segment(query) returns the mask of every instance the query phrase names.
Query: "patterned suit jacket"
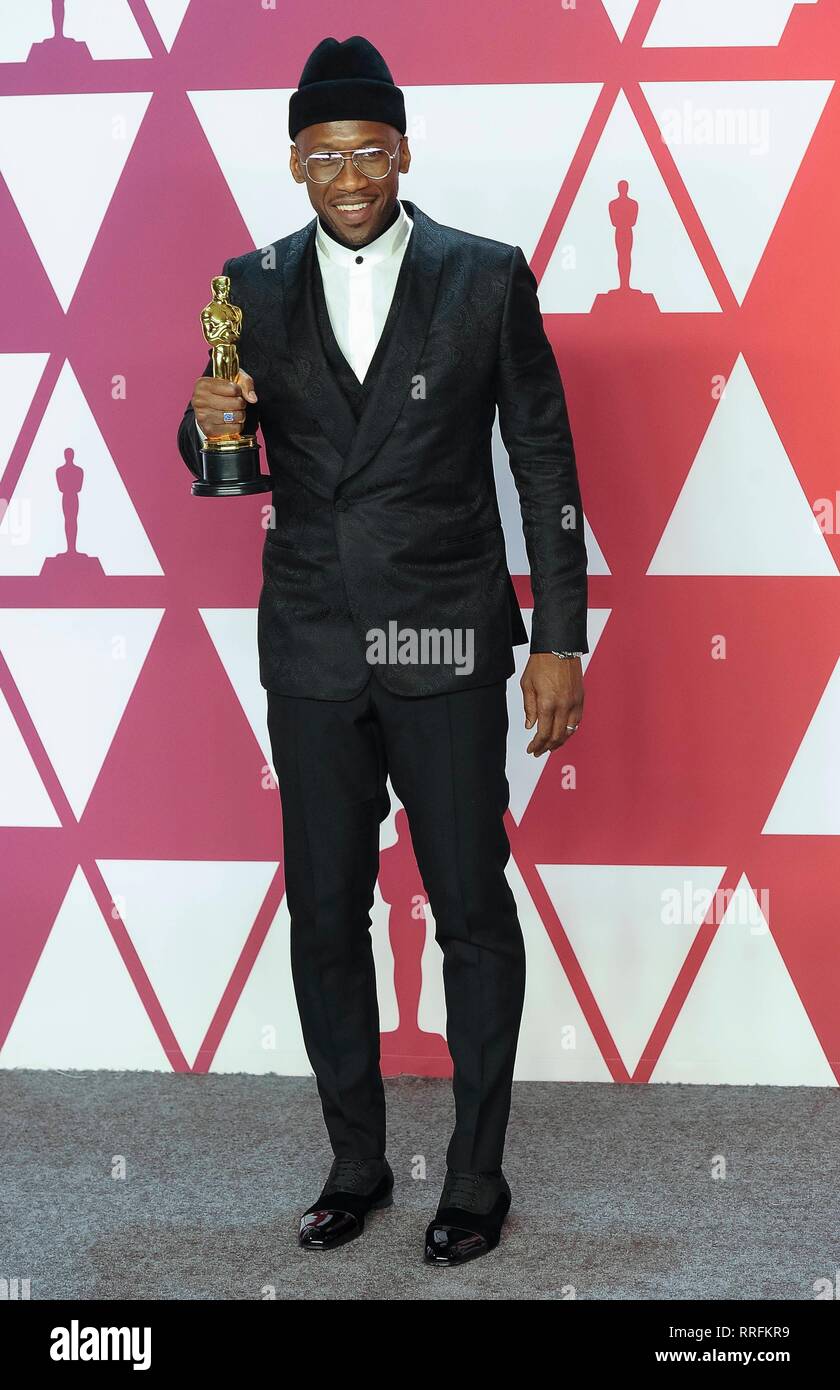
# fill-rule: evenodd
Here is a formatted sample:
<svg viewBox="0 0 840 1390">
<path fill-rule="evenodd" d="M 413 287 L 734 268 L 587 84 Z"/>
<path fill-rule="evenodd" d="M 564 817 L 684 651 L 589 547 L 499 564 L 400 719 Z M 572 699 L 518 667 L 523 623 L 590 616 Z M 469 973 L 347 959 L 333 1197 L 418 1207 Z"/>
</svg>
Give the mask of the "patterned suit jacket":
<svg viewBox="0 0 840 1390">
<path fill-rule="evenodd" d="M 415 224 L 403 261 L 359 420 L 328 361 L 316 314 L 316 221 L 264 248 L 227 261 L 232 301 L 245 311 L 240 364 L 254 379 L 259 404 L 247 407 L 244 432 L 261 427 L 272 484 L 273 526 L 266 530 L 258 621 L 259 672 L 262 685 L 281 694 L 336 700 L 350 698 L 364 688 L 372 668 L 393 693 L 414 696 L 452 691 L 508 678 L 515 668 L 512 647 L 528 640 L 509 573 L 492 466 L 491 435 L 496 409 L 518 492 L 534 597 L 531 651 L 586 650 L 587 562 L 578 476 L 563 386 L 542 322 L 534 277 L 520 248 L 441 225 L 408 200 L 401 200 Z M 179 428 L 179 449 L 188 467 L 200 476 L 199 443 L 189 405 Z M 383 664 L 371 665 L 371 633 L 397 635 Z M 453 642 L 400 640 L 408 633 L 462 633 Z M 472 666 L 463 659 L 471 632 Z M 460 663 L 445 657 L 460 650 Z"/>
</svg>

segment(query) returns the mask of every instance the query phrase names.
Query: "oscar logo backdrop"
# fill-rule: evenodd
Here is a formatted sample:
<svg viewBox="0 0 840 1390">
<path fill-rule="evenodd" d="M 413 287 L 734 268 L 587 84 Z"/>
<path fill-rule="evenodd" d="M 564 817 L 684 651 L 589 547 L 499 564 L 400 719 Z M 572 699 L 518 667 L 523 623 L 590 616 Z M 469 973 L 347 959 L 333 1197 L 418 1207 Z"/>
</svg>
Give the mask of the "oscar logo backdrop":
<svg viewBox="0 0 840 1390">
<path fill-rule="evenodd" d="M 521 246 L 531 264 L 568 397 L 585 505 L 592 586 L 582 731 L 551 759 L 528 760 L 518 681 L 510 680 L 511 878 L 526 935 L 529 979 L 516 1075 L 530 1079 L 836 1085 L 840 1072 L 840 767 L 840 469 L 838 295 L 840 7 L 832 0 L 469 0 L 402 5 L 278 0 L 31 0 L 0 16 L 0 223 L 3 276 L 0 321 L 0 1066 L 307 1072 L 290 977 L 279 799 L 273 782 L 255 645 L 264 498 L 198 501 L 175 445 L 176 426 L 205 360 L 197 315 L 225 258 L 268 243 L 310 220 L 311 205 L 288 173 L 287 103 L 307 53 L 325 35 L 366 34 L 381 48 L 406 95 L 413 163 L 400 189 L 435 219 Z M 373 922 L 386 1072 L 447 1073 L 440 954 L 402 810 L 386 822 Z M 526 619 L 532 602 L 513 486 L 496 427 L 496 466 L 512 570 Z"/>
</svg>

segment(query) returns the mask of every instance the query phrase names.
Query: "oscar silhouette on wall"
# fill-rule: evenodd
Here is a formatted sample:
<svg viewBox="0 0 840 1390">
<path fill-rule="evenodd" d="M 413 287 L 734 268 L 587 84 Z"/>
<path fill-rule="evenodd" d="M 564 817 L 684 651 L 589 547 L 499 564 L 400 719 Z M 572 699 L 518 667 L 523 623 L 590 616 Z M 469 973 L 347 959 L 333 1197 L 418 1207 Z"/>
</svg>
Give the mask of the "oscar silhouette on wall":
<svg viewBox="0 0 840 1390">
<path fill-rule="evenodd" d="M 60 576 L 64 580 L 70 580 L 105 576 L 100 560 L 77 549 L 79 498 L 84 478 L 84 470 L 74 462 L 74 449 L 69 447 L 64 450 L 65 462 L 56 469 L 55 477 L 58 489 L 61 494 L 66 544 L 66 550 L 45 558 L 40 573 Z"/>
<path fill-rule="evenodd" d="M 396 843 L 381 853 L 378 883 L 383 900 L 389 907 L 389 939 L 394 961 L 394 985 L 398 1003 L 399 1019 L 397 1030 L 382 1033 L 383 1053 L 415 1060 L 419 1056 L 442 1064 L 442 1072 L 451 1065 L 447 1044 L 441 1034 L 422 1031 L 417 1023 L 422 985 L 422 958 L 426 940 L 426 918 L 423 909 L 427 897 L 415 859 L 405 810 L 400 809 L 395 816 Z"/>
<path fill-rule="evenodd" d="M 79 59 L 90 61 L 91 56 L 86 43 L 66 36 L 63 31 L 65 19 L 65 0 L 52 0 L 52 19 L 54 31 L 52 36 L 31 45 L 27 62 L 44 58 L 53 63 L 57 57 L 63 63 Z"/>
<path fill-rule="evenodd" d="M 635 319 L 640 310 L 659 313 L 655 298 L 652 294 L 631 287 L 630 283 L 634 230 L 638 218 L 639 206 L 637 201 L 629 197 L 629 184 L 627 180 L 620 180 L 617 186 L 618 196 L 609 203 L 609 216 L 615 231 L 615 243 L 618 263 L 619 287 L 598 295 L 593 303 L 592 312 L 609 310 L 612 315 L 628 313 Z"/>
</svg>

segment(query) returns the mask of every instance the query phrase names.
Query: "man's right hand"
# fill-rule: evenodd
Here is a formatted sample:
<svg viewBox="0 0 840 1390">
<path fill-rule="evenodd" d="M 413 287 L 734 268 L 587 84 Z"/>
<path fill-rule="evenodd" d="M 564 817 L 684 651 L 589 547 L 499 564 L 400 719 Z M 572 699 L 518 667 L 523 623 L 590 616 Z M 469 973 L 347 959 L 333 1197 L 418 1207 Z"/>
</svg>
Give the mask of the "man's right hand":
<svg viewBox="0 0 840 1390">
<path fill-rule="evenodd" d="M 197 380 L 191 402 L 197 423 L 205 435 L 209 437 L 240 432 L 245 418 L 245 404 L 258 402 L 253 380 L 248 373 L 240 370 L 235 382 L 209 376 L 201 376 Z M 225 411 L 234 413 L 234 421 L 224 421 L 223 415 Z"/>
</svg>

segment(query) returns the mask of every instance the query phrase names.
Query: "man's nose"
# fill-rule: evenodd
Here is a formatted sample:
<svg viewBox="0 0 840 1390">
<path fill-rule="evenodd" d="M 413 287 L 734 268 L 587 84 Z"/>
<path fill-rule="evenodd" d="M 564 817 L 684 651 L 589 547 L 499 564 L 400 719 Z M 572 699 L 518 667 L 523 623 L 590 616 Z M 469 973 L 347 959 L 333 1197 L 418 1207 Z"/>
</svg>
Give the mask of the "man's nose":
<svg viewBox="0 0 840 1390">
<path fill-rule="evenodd" d="M 334 186 L 340 191 L 348 192 L 358 191 L 367 184 L 368 180 L 353 164 L 350 158 L 344 160 L 343 170 L 334 180 Z"/>
</svg>

